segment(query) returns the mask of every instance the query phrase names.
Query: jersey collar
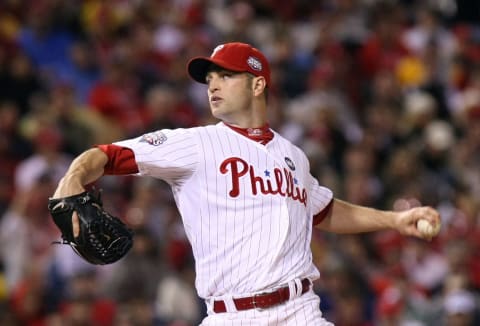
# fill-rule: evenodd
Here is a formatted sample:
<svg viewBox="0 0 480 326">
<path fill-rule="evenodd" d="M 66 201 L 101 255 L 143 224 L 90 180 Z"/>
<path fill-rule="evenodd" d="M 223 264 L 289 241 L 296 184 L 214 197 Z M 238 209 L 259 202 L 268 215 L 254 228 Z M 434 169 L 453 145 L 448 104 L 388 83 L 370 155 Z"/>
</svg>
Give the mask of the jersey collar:
<svg viewBox="0 0 480 326">
<path fill-rule="evenodd" d="M 225 125 L 236 132 L 241 134 L 246 137 L 252 140 L 260 143 L 264 145 L 266 144 L 273 139 L 274 134 L 270 128 L 268 123 L 261 127 L 255 128 L 242 128 L 234 126 L 231 125 L 224 122 Z"/>
</svg>

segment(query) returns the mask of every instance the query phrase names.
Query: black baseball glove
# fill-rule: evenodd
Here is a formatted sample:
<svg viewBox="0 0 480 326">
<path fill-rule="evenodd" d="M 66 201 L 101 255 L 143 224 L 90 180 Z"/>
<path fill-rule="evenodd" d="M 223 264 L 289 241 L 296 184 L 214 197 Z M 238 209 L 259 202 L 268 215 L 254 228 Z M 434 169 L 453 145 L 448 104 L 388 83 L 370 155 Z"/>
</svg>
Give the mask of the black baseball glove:
<svg viewBox="0 0 480 326">
<path fill-rule="evenodd" d="M 48 207 L 55 223 L 61 231 L 63 241 L 56 243 L 68 244 L 81 257 L 92 264 L 101 265 L 113 263 L 120 259 L 129 251 L 133 244 L 133 231 L 126 226 L 120 219 L 109 214 L 103 208 L 99 192 L 90 191 L 86 191 L 80 194 L 62 198 L 49 198 Z M 76 238 L 73 233 L 72 216 L 74 211 L 77 213 L 79 221 L 79 234 Z"/>
</svg>

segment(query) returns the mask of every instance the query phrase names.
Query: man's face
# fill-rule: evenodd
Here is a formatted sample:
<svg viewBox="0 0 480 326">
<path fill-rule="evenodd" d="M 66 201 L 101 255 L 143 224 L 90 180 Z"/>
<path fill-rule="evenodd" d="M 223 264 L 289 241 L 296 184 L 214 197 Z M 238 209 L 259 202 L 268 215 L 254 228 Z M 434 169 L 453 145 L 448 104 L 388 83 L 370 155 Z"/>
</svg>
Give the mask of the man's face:
<svg viewBox="0 0 480 326">
<path fill-rule="evenodd" d="M 213 116 L 226 122 L 235 124 L 239 118 L 248 113 L 251 108 L 253 99 L 252 76 L 247 73 L 241 73 L 220 69 L 214 69 L 209 72 L 206 77 L 208 92 L 209 103 Z"/>
</svg>

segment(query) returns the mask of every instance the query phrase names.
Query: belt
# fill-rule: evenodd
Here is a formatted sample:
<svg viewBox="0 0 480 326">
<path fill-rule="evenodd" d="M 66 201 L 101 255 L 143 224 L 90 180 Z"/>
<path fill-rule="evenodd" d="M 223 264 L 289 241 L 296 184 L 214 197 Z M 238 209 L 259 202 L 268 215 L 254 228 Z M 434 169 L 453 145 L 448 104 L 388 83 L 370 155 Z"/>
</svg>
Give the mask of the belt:
<svg viewBox="0 0 480 326">
<path fill-rule="evenodd" d="M 249 297 L 237 298 L 233 298 L 234 305 L 238 311 L 258 308 L 261 309 L 266 309 L 271 307 L 285 302 L 289 300 L 290 296 L 290 291 L 288 286 L 277 289 L 272 292 L 256 294 L 256 295 Z M 226 305 L 223 300 L 218 300 L 213 302 L 213 311 L 216 313 L 223 313 L 227 311 Z M 306 278 L 301 281 L 302 288 L 301 293 L 302 295 L 310 289 L 311 281 Z"/>
</svg>

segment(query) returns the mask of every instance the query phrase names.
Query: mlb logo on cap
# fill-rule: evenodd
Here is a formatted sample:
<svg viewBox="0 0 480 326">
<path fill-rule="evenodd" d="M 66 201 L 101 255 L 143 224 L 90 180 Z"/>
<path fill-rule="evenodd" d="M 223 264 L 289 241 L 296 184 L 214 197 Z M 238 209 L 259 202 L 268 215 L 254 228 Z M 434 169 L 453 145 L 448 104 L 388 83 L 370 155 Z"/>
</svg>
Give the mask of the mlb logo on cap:
<svg viewBox="0 0 480 326">
<path fill-rule="evenodd" d="M 188 74 L 196 81 L 202 83 L 206 83 L 206 75 L 211 64 L 214 64 L 227 70 L 238 72 L 248 72 L 256 76 L 260 76 L 264 77 L 268 86 L 270 86 L 270 69 L 269 64 L 265 56 L 257 49 L 246 43 L 234 42 L 217 46 L 213 51 L 210 57 L 196 57 L 190 60 L 187 66 Z"/>
</svg>

